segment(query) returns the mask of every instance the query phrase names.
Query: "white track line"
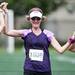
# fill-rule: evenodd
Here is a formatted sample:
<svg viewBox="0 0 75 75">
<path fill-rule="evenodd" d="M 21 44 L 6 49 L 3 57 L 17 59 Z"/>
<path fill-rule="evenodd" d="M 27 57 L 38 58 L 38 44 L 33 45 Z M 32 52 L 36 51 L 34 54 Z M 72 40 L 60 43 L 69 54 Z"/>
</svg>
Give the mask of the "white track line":
<svg viewBox="0 0 75 75">
<path fill-rule="evenodd" d="M 70 57 L 62 55 L 60 55 L 56 57 L 58 61 L 68 62 L 72 64 L 75 64 L 75 58 Z"/>
</svg>

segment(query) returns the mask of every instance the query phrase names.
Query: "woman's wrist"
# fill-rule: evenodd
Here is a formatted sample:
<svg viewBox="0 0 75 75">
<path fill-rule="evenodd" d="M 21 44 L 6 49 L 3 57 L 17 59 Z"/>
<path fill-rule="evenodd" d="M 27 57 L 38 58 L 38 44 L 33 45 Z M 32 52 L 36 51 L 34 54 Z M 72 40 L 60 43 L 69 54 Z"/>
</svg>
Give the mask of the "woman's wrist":
<svg viewBox="0 0 75 75">
<path fill-rule="evenodd" d="M 71 44 L 75 43 L 75 38 L 70 37 L 68 40 L 69 44 Z"/>
</svg>

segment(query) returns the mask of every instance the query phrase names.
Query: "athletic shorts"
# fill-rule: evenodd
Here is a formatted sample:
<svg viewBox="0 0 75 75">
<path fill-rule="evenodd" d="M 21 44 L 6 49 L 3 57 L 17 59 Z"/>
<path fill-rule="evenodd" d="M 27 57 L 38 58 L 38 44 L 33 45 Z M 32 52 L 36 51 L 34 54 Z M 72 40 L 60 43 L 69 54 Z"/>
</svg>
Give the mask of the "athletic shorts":
<svg viewBox="0 0 75 75">
<path fill-rule="evenodd" d="M 27 70 L 25 70 L 24 73 L 24 75 L 52 75 L 50 71 L 48 72 L 39 72 Z"/>
</svg>

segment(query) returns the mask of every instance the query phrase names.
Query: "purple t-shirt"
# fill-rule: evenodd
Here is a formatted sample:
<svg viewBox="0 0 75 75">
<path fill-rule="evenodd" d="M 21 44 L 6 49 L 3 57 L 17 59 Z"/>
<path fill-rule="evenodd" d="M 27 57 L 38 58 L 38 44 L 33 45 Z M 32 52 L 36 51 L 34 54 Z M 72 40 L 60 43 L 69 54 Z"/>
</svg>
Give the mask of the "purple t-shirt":
<svg viewBox="0 0 75 75">
<path fill-rule="evenodd" d="M 24 40 L 24 45 L 26 52 L 25 50 L 26 54 L 26 57 L 24 65 L 24 69 L 29 70 L 43 72 L 51 71 L 51 68 L 49 54 L 49 50 L 48 52 L 49 45 L 51 42 L 52 36 L 54 36 L 54 34 L 53 33 L 49 31 L 44 29 L 41 33 L 41 34 L 38 35 L 38 36 L 33 33 L 31 29 L 27 29 L 23 31 L 23 35 L 22 39 Z"/>
</svg>

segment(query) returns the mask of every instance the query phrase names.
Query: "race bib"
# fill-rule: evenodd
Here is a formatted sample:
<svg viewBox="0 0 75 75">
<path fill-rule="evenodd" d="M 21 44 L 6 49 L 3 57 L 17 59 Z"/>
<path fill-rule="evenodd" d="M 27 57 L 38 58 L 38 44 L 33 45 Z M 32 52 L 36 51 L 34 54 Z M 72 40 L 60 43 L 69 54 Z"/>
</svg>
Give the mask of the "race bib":
<svg viewBox="0 0 75 75">
<path fill-rule="evenodd" d="M 30 49 L 29 52 L 29 57 L 31 60 L 38 61 L 43 61 L 43 58 L 44 54 L 43 50 L 34 49 Z"/>
</svg>

